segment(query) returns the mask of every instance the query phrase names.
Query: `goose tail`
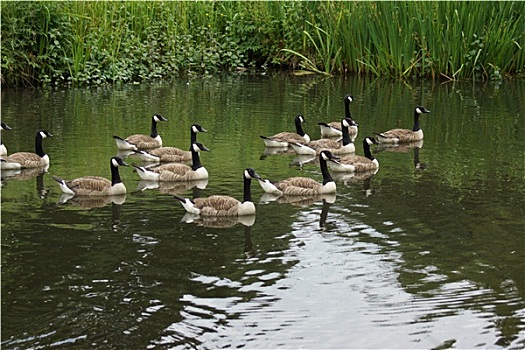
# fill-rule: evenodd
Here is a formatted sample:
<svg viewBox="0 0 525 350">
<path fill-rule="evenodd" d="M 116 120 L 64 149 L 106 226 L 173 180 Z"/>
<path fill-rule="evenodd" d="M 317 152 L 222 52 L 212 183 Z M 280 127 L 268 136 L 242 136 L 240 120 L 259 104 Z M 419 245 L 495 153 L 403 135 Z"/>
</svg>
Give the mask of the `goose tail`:
<svg viewBox="0 0 525 350">
<path fill-rule="evenodd" d="M 195 205 L 194 201 L 190 200 L 192 199 L 182 197 L 175 195 L 173 196 L 179 201 L 180 201 L 185 210 L 189 213 L 195 214 L 199 215 L 200 211 Z"/>
<path fill-rule="evenodd" d="M 67 185 L 65 180 L 61 178 L 54 175 L 52 177 L 59 185 L 63 193 L 71 195 L 73 195 L 75 194 Z"/>
<path fill-rule="evenodd" d="M 154 181 L 158 180 L 159 176 L 159 174 L 150 170 L 147 169 L 147 168 L 139 166 L 132 164 L 132 166 L 136 169 L 137 173 L 140 177 L 143 180 Z"/>
<path fill-rule="evenodd" d="M 136 145 L 127 141 L 119 136 L 113 135 L 114 140 L 115 139 L 117 146 L 118 149 L 121 150 L 136 150 L 138 149 Z"/>
</svg>

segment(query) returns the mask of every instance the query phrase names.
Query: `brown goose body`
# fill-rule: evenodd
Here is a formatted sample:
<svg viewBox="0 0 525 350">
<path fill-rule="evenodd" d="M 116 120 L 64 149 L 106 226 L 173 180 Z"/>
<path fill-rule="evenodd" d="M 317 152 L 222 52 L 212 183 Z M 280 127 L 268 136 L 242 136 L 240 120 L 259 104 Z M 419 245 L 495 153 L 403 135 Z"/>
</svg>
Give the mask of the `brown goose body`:
<svg viewBox="0 0 525 350">
<path fill-rule="evenodd" d="M 302 115 L 297 115 L 294 119 L 296 129 L 296 133 L 290 132 L 281 132 L 276 134 L 272 136 L 260 136 L 264 141 L 266 147 L 288 147 L 290 142 L 295 142 L 300 143 L 309 142 L 310 138 L 304 131 L 302 127 L 302 123 L 306 121 Z"/>
<path fill-rule="evenodd" d="M 124 139 L 118 136 L 113 136 L 116 142 L 118 150 L 147 150 L 157 148 L 162 146 L 162 139 L 157 131 L 157 123 L 160 121 L 166 121 L 168 120 L 158 113 L 152 116 L 151 132 L 150 135 L 141 134 L 137 134 L 131 135 Z"/>
<path fill-rule="evenodd" d="M 320 127 L 321 137 L 342 137 L 342 130 L 340 122 L 335 121 L 333 122 L 327 122 L 329 123 L 319 122 L 318 124 Z M 351 115 L 350 108 L 350 103 L 355 99 L 350 95 L 346 95 L 343 100 L 345 107 L 345 117 L 353 120 Z M 354 125 L 351 126 L 349 130 L 350 138 L 355 139 L 358 133 L 358 125 L 354 121 Z"/>
<path fill-rule="evenodd" d="M 191 166 L 179 163 L 169 163 L 151 168 L 149 168 L 133 165 L 137 171 L 142 180 L 157 181 L 186 181 L 208 179 L 208 171 L 201 165 L 199 153 L 201 150 L 206 151 L 210 150 L 199 142 L 195 142 L 191 147 L 190 150 L 192 157 L 192 164 Z"/>
<path fill-rule="evenodd" d="M 348 156 L 340 158 L 337 164 L 330 164 L 330 169 L 335 172 L 363 172 L 374 171 L 379 168 L 379 164 L 378 160 L 374 158 L 370 151 L 370 146 L 373 144 L 377 144 L 377 142 L 374 138 L 370 137 L 366 137 L 363 141 L 363 147 L 365 156 L 353 155 Z"/>
<path fill-rule="evenodd" d="M 273 182 L 267 179 L 258 179 L 262 189 L 267 193 L 272 193 L 278 195 L 291 195 L 304 196 L 334 193 L 336 192 L 336 185 L 329 173 L 327 165 L 327 161 L 336 162 L 338 158 L 329 151 L 324 150 L 319 155 L 319 159 L 321 171 L 323 178 L 323 182 L 320 183 L 310 178 L 302 177 L 294 177 L 279 181 Z"/>
<path fill-rule="evenodd" d="M 349 133 L 349 128 L 358 125 L 350 118 L 344 118 L 340 123 L 342 131 L 342 140 L 321 139 L 308 142 L 303 144 L 299 143 L 290 142 L 290 144 L 297 154 L 304 155 L 312 155 L 319 154 L 323 150 L 329 150 L 332 154 L 341 155 L 355 152 L 355 147 Z"/>
<path fill-rule="evenodd" d="M 8 156 L 2 157 L 1 169 L 10 170 L 18 169 L 35 168 L 39 168 L 48 166 L 50 162 L 49 157 L 44 151 L 42 144 L 44 138 L 54 136 L 48 132 L 44 130 L 37 130 L 35 138 L 35 153 L 29 152 L 20 152 L 14 153 Z"/>
<path fill-rule="evenodd" d="M 76 196 L 107 196 L 122 195 L 126 193 L 126 188 L 120 178 L 118 171 L 118 166 L 128 166 L 120 157 L 114 157 L 110 159 L 111 181 L 103 177 L 97 176 L 86 176 L 70 180 L 65 180 L 53 175 L 53 179 L 58 182 L 60 187 L 64 193 Z"/>
<path fill-rule="evenodd" d="M 192 199 L 179 197 L 175 195 L 174 197 L 181 202 L 183 206 L 188 213 L 204 216 L 215 216 L 219 217 L 224 216 L 237 216 L 254 215 L 256 210 L 256 209 L 251 197 L 251 180 L 255 178 L 259 180 L 259 176 L 251 167 L 244 170 L 244 194 L 242 202 L 233 197 L 225 195 L 214 195 L 204 198 L 200 198 Z"/>
<path fill-rule="evenodd" d="M 179 148 L 175 147 L 160 147 L 155 149 L 149 150 L 147 153 L 143 151 L 138 151 L 134 153 L 138 155 L 141 160 L 149 162 L 159 162 L 163 163 L 174 162 L 181 162 L 188 161 L 192 159 L 192 155 L 191 150 L 183 150 Z M 197 142 L 197 133 L 202 132 L 206 132 L 208 131 L 198 124 L 193 124 L 190 128 L 190 145 L 191 145 Z"/>
<path fill-rule="evenodd" d="M 422 140 L 424 136 L 422 130 L 419 125 L 419 118 L 421 114 L 426 113 L 430 113 L 430 111 L 425 108 L 421 106 L 416 106 L 414 114 L 414 125 L 412 130 L 408 129 L 397 128 L 393 129 L 380 133 L 375 133 L 377 137 L 379 143 L 388 143 L 393 144 L 414 142 Z"/>
</svg>

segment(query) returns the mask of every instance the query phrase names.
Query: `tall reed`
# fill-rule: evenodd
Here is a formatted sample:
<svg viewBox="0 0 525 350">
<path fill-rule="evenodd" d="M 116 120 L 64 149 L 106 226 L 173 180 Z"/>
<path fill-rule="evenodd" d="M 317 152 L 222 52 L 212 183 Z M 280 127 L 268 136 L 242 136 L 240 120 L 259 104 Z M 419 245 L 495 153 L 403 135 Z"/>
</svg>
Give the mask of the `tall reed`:
<svg viewBox="0 0 525 350">
<path fill-rule="evenodd" d="M 2 85 L 80 84 L 97 84 L 137 82 L 176 77 L 181 75 L 212 74 L 219 71 L 252 68 L 305 69 L 324 74 L 368 74 L 401 78 L 426 77 L 437 79 L 501 79 L 506 76 L 525 75 L 525 2 L 437 2 L 433 1 L 411 2 L 400 1 L 386 2 L 292 1 L 244 2 L 239 1 L 169 2 L 136 1 L 128 2 L 63 2 L 39 1 L 35 2 L 3 2 L 1 8 L 2 28 Z"/>
</svg>

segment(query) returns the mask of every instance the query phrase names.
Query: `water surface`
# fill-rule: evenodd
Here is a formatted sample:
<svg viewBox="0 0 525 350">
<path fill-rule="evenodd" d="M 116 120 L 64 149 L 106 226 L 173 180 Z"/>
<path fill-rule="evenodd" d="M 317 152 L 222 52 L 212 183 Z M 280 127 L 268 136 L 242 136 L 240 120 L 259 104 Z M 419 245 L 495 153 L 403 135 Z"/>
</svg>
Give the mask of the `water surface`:
<svg viewBox="0 0 525 350">
<path fill-rule="evenodd" d="M 34 130 L 44 127 L 56 136 L 43 142 L 52 162 L 47 174 L 23 174 L 2 180 L 2 345 L 4 349 L 54 347 L 133 349 L 246 347 L 253 348 L 525 348 L 524 162 L 525 158 L 523 100 L 525 85 L 521 81 L 501 84 L 440 84 L 429 82 L 407 83 L 369 79 L 345 79 L 249 74 L 155 85 L 57 90 L 2 90 L 2 120 L 15 129 L 1 134 L 9 152 L 33 150 Z M 314 140 L 320 136 L 317 122 L 339 120 L 343 114 L 342 97 L 349 92 L 356 98 L 350 109 L 359 125 L 356 152 L 362 154 L 361 140 L 365 136 L 394 127 L 412 127 L 413 106 L 420 104 L 432 111 L 420 121 L 426 137 L 420 148 L 373 149 L 381 168 L 375 176 L 337 178 L 337 196 L 296 203 L 271 201 L 255 182 L 252 187 L 258 214 L 243 221 L 206 221 L 189 219 L 172 193 L 190 196 L 229 194 L 242 199 L 242 170 L 252 166 L 261 176 L 276 179 L 304 175 L 321 181 L 319 166 L 312 162 L 299 166 L 293 153 L 268 155 L 259 136 L 293 129 L 293 117 L 300 113 L 307 118 L 306 130 Z M 61 193 L 51 174 L 68 179 L 86 175 L 109 176 L 109 158 L 117 153 L 112 136 L 149 131 L 151 114 L 160 113 L 170 120 L 158 126 L 165 145 L 189 148 L 189 126 L 197 121 L 209 131 L 197 138 L 212 151 L 200 156 L 211 177 L 202 188 L 163 187 L 146 190 L 131 167 L 120 169 L 128 194 L 116 203 L 89 201 L 61 203 Z"/>
</svg>

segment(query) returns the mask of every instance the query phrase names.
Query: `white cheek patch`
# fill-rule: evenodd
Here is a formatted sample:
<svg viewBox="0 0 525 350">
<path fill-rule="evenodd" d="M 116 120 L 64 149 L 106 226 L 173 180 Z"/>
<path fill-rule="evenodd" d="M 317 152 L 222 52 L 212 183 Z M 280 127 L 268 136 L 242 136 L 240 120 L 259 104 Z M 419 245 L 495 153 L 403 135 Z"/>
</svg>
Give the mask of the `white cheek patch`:
<svg viewBox="0 0 525 350">
<path fill-rule="evenodd" d="M 118 167 L 119 165 L 119 163 L 114 159 L 111 160 L 113 166 Z"/>
<path fill-rule="evenodd" d="M 41 130 L 40 134 L 42 138 L 46 138 L 48 136 L 43 132 Z"/>
<path fill-rule="evenodd" d="M 353 100 L 351 96 L 347 96 L 349 97 L 347 98 L 349 102 L 352 102 Z"/>
<path fill-rule="evenodd" d="M 199 131 L 197 127 L 193 126 L 192 125 L 192 130 L 194 133 L 198 133 Z"/>
<path fill-rule="evenodd" d="M 196 152 L 200 151 L 200 147 L 196 144 L 193 144 L 192 147 L 195 152 Z"/>
<path fill-rule="evenodd" d="M 299 119 L 302 124 L 304 122 L 304 118 L 301 116 Z"/>
<path fill-rule="evenodd" d="M 423 113 L 420 108 L 416 108 L 416 112 L 419 114 L 422 114 Z"/>
<path fill-rule="evenodd" d="M 366 139 L 368 145 L 373 145 L 373 141 L 369 138 Z"/>
<path fill-rule="evenodd" d="M 158 116 L 155 115 L 154 118 L 155 122 L 160 122 L 160 118 L 159 120 Z"/>
<path fill-rule="evenodd" d="M 343 122 L 343 126 L 346 127 L 350 127 L 349 123 L 345 120 L 347 119 L 344 119 Z"/>
<path fill-rule="evenodd" d="M 244 173 L 244 177 L 250 179 L 252 178 L 247 170 L 245 170 Z"/>
<path fill-rule="evenodd" d="M 324 152 L 322 153 L 321 154 L 321 155 L 324 160 L 328 160 L 329 159 Z"/>
</svg>

